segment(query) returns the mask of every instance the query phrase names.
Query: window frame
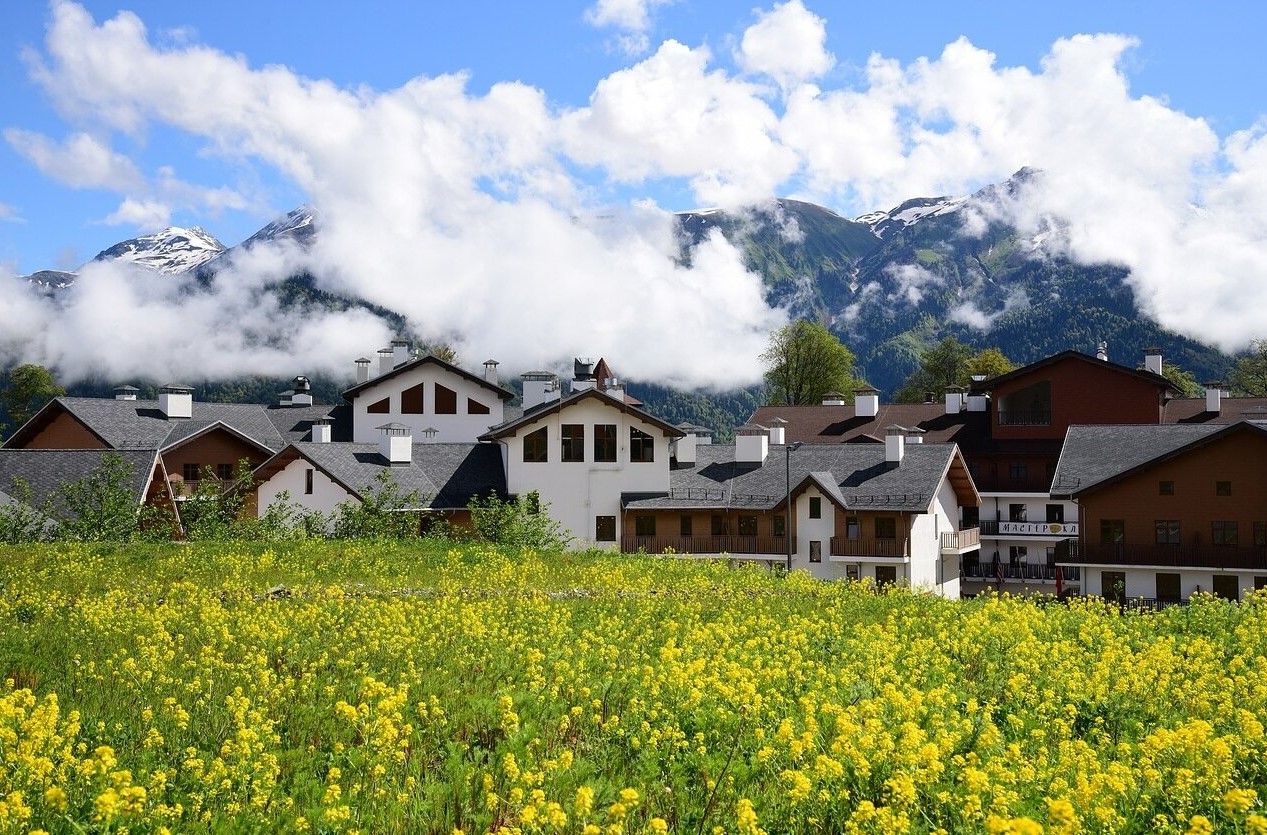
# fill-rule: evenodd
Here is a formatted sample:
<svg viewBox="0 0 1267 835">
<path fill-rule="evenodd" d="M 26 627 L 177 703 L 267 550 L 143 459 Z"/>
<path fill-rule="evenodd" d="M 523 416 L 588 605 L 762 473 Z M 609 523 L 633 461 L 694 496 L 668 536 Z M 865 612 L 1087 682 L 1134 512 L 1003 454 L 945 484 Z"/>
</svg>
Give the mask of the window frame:
<svg viewBox="0 0 1267 835">
<path fill-rule="evenodd" d="M 890 516 L 877 516 L 874 520 L 874 529 L 876 539 L 891 540 L 897 540 L 897 518 Z M 886 533 L 886 531 L 891 531 L 891 533 Z"/>
<path fill-rule="evenodd" d="M 522 441 L 522 459 L 524 463 L 548 463 L 549 459 L 548 450 L 549 445 L 548 428 L 543 427 L 525 434 Z"/>
<path fill-rule="evenodd" d="M 593 461 L 597 463 L 611 463 L 617 461 L 617 424 L 594 424 Z"/>
<path fill-rule="evenodd" d="M 654 463 L 655 457 L 655 446 L 654 437 L 633 426 L 630 426 L 630 439 L 629 443 L 630 463 Z"/>
<path fill-rule="evenodd" d="M 652 537 L 656 536 L 656 516 L 652 514 L 639 514 L 634 516 L 635 528 L 635 535 L 641 537 Z"/>
<path fill-rule="evenodd" d="M 585 425 L 580 423 L 566 423 L 561 425 L 561 461 L 567 463 L 585 463 Z"/>
<path fill-rule="evenodd" d="M 1181 543 L 1181 521 L 1177 519 L 1160 519 L 1155 521 L 1155 545 L 1176 546 Z"/>
<path fill-rule="evenodd" d="M 822 498 L 818 496 L 810 496 L 808 499 L 808 518 L 813 519 L 822 519 Z"/>
<path fill-rule="evenodd" d="M 757 516 L 753 515 L 740 515 L 738 518 L 737 530 L 739 536 L 757 536 L 758 526 Z"/>
<path fill-rule="evenodd" d="M 616 517 L 612 515 L 595 515 L 595 542 L 615 542 L 617 538 L 616 533 Z"/>
<path fill-rule="evenodd" d="M 1239 535 L 1238 522 L 1234 520 L 1211 520 L 1211 541 L 1213 545 L 1221 547 L 1233 547 L 1238 545 Z"/>
</svg>

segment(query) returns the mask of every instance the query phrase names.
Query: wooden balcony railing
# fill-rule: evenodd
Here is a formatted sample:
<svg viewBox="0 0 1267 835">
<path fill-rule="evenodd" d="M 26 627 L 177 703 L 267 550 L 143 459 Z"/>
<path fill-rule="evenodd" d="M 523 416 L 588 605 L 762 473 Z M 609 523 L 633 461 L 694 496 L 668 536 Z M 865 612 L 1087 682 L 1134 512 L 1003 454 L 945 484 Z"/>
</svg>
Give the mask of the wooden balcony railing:
<svg viewBox="0 0 1267 835">
<path fill-rule="evenodd" d="M 997 569 L 993 561 L 964 561 L 961 565 L 961 576 L 970 579 L 996 580 L 1000 574 L 1004 580 L 1036 580 L 1055 581 L 1056 565 L 1025 563 L 1000 563 Z M 1061 566 L 1063 582 L 1080 582 L 1081 578 L 1080 566 Z"/>
<path fill-rule="evenodd" d="M 788 542 L 787 537 L 732 535 L 666 536 L 649 536 L 627 535 L 621 538 L 621 552 L 634 553 L 640 550 L 650 553 L 661 553 L 670 552 L 689 554 L 753 554 L 786 556 L 788 552 Z M 795 537 L 791 545 L 795 551 Z"/>
<path fill-rule="evenodd" d="M 1141 566 L 1148 565 L 1175 567 L 1242 569 L 1267 571 L 1267 546 L 1178 545 L 1084 544 L 1072 539 L 1057 544 L 1056 561 L 1066 563 Z"/>
<path fill-rule="evenodd" d="M 941 548 L 943 552 L 947 551 L 955 552 L 980 546 L 980 528 L 973 527 L 957 531 L 945 532 L 941 533 Z"/>
<path fill-rule="evenodd" d="M 830 554 L 834 557 L 883 557 L 910 558 L 909 540 L 904 538 L 853 538 L 836 536 L 830 539 Z"/>
</svg>

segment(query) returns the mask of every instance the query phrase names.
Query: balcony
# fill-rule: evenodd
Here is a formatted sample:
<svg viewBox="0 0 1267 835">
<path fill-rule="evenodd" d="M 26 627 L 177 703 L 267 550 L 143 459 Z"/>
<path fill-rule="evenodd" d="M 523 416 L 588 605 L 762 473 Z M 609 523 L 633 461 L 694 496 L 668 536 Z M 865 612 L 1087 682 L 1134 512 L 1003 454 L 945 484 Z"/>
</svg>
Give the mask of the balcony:
<svg viewBox="0 0 1267 835">
<path fill-rule="evenodd" d="M 1055 581 L 1057 566 L 1053 565 L 1022 562 L 1014 564 L 1010 563 L 1000 563 L 997 568 L 993 562 L 965 562 L 961 566 L 961 577 L 968 579 L 979 579 L 989 581 L 997 581 L 1000 571 L 1004 580 Z M 1081 578 L 1080 566 L 1062 566 L 1062 581 L 1067 582 L 1080 582 Z"/>
<path fill-rule="evenodd" d="M 1063 563 L 1139 566 L 1151 566 L 1256 570 L 1267 571 L 1267 546 L 1160 545 L 1110 544 L 1085 544 L 1072 539 L 1057 545 L 1056 560 Z"/>
<path fill-rule="evenodd" d="M 788 538 L 779 536 L 717 535 L 682 536 L 649 536 L 628 535 L 621 537 L 621 552 L 634 553 L 641 550 L 648 553 L 721 554 L 752 554 L 786 556 L 788 552 Z M 795 537 L 791 546 L 795 551 Z"/>
<path fill-rule="evenodd" d="M 961 554 L 966 551 L 979 547 L 981 530 L 975 527 L 957 531 L 945 532 L 941 534 L 941 554 Z"/>
<path fill-rule="evenodd" d="M 894 558 L 901 559 L 910 557 L 909 539 L 864 537 L 855 538 L 836 536 L 830 539 L 830 555 L 833 559 L 842 558 Z"/>
<path fill-rule="evenodd" d="M 1046 494 L 1050 493 L 1051 479 L 1049 475 L 1012 475 L 1008 473 L 997 474 L 983 473 L 974 473 L 973 478 L 979 491 L 983 493 Z"/>
<path fill-rule="evenodd" d="M 1078 522 L 1040 522 L 984 520 L 980 522 L 981 534 L 986 537 L 1015 538 L 1040 537 L 1055 537 L 1072 538 L 1078 536 Z"/>
</svg>

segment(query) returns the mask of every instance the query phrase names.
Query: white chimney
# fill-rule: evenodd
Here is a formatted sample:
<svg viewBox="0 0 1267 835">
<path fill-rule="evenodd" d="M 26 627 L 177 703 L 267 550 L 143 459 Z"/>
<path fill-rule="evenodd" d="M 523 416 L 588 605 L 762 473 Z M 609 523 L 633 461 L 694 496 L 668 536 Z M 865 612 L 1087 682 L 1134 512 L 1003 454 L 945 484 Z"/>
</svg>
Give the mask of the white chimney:
<svg viewBox="0 0 1267 835">
<path fill-rule="evenodd" d="M 289 406 L 309 406 L 313 405 L 310 382 L 306 376 L 300 375 L 294 379 L 294 389 L 291 394 Z"/>
<path fill-rule="evenodd" d="M 697 459 L 696 449 L 697 443 L 697 437 L 694 427 L 688 424 L 682 424 L 677 427 L 684 431 L 685 435 L 674 442 L 674 456 L 678 464 L 695 464 Z"/>
<path fill-rule="evenodd" d="M 784 419 L 777 417 L 771 420 L 772 425 L 770 428 L 769 440 L 771 445 L 784 445 L 786 442 L 786 426 L 788 422 Z"/>
<path fill-rule="evenodd" d="M 766 459 L 769 449 L 769 436 L 767 428 L 757 425 L 746 425 L 736 430 L 735 447 L 735 459 L 737 463 L 751 463 L 760 464 Z"/>
<path fill-rule="evenodd" d="M 984 392 L 979 390 L 975 391 L 970 390 L 967 396 L 967 410 L 970 412 L 984 412 L 988 410 L 989 396 Z M 972 380 L 974 384 L 980 384 L 986 380 L 986 375 L 982 374 L 972 375 Z"/>
<path fill-rule="evenodd" d="M 123 400 L 136 401 L 139 390 L 137 387 L 129 385 L 122 385 L 114 388 L 115 400 Z"/>
<path fill-rule="evenodd" d="M 370 373 L 371 359 L 363 357 L 355 360 L 356 372 L 356 384 L 366 383 L 370 378 Z"/>
<path fill-rule="evenodd" d="M 962 409 L 964 398 L 964 389 L 957 385 L 952 385 L 945 388 L 945 413 L 949 415 L 959 414 Z"/>
<path fill-rule="evenodd" d="M 905 452 L 904 448 L 906 431 L 904 427 L 895 424 L 886 427 L 885 448 L 885 459 L 887 463 L 897 464 L 901 462 Z"/>
<path fill-rule="evenodd" d="M 1161 376 L 1163 373 L 1162 349 L 1154 347 L 1145 348 L 1145 357 L 1144 364 L 1146 370 L 1154 374 Z"/>
<path fill-rule="evenodd" d="M 551 372 L 539 371 L 531 371 L 520 375 L 523 383 L 522 406 L 526 410 L 547 402 L 552 402 L 559 399 L 560 394 L 557 376 Z"/>
<path fill-rule="evenodd" d="M 389 347 L 378 350 L 379 365 L 379 376 L 388 373 L 394 366 L 393 349 Z"/>
<path fill-rule="evenodd" d="M 410 353 L 410 341 L 403 339 L 396 339 L 391 342 L 392 360 L 392 367 L 396 367 L 406 362 L 411 358 Z"/>
<path fill-rule="evenodd" d="M 1096 359 L 1103 361 L 1108 361 L 1107 346 L 1107 342 L 1102 341 L 1098 344 L 1097 348 Z"/>
<path fill-rule="evenodd" d="M 499 362 L 493 359 L 489 359 L 483 363 L 485 371 L 485 381 L 494 385 L 498 385 L 499 380 L 498 373 Z"/>
<path fill-rule="evenodd" d="M 313 420 L 310 432 L 311 441 L 315 443 L 330 443 L 332 439 L 332 427 L 333 419 L 329 417 L 321 417 Z"/>
<path fill-rule="evenodd" d="M 619 381 L 615 376 L 604 380 L 603 388 L 604 392 L 619 402 L 625 402 L 625 391 L 624 384 Z"/>
<path fill-rule="evenodd" d="M 393 466 L 408 465 L 412 463 L 412 429 L 408 426 L 393 422 L 378 427 L 381 433 L 379 449 L 381 455 Z"/>
<path fill-rule="evenodd" d="M 187 385 L 175 384 L 167 384 L 160 389 L 159 402 L 159 409 L 168 419 L 192 417 L 192 398 L 193 388 Z"/>
<path fill-rule="evenodd" d="M 845 405 L 845 397 L 843 393 L 834 391 L 830 391 L 823 394 L 821 401 L 821 405 L 826 406 L 841 406 Z"/>
<path fill-rule="evenodd" d="M 879 401 L 879 391 L 868 385 L 854 389 L 855 401 L 855 416 L 873 418 L 878 415 Z"/>
<path fill-rule="evenodd" d="M 1207 382 L 1205 391 L 1206 401 L 1206 411 L 1212 413 L 1217 414 L 1221 412 L 1222 382 Z"/>
</svg>

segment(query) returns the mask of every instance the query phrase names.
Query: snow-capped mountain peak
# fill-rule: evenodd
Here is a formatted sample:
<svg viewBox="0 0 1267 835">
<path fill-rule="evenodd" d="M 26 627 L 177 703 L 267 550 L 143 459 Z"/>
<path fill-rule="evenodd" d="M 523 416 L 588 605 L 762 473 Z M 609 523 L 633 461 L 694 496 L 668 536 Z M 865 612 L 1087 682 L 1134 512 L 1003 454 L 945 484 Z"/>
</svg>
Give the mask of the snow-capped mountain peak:
<svg viewBox="0 0 1267 835">
<path fill-rule="evenodd" d="M 112 261 L 130 263 L 145 267 L 161 274 L 177 274 L 186 272 L 209 260 L 225 250 L 224 245 L 200 227 L 187 228 L 169 227 L 159 232 L 124 241 L 102 251 L 92 261 Z"/>
<path fill-rule="evenodd" d="M 877 236 L 883 239 L 892 233 L 912 225 L 926 218 L 949 214 L 958 211 L 970 199 L 966 196 L 954 197 L 918 198 L 906 201 L 889 211 L 878 211 L 869 213 L 856 218 L 857 222 L 867 224 Z"/>
</svg>

